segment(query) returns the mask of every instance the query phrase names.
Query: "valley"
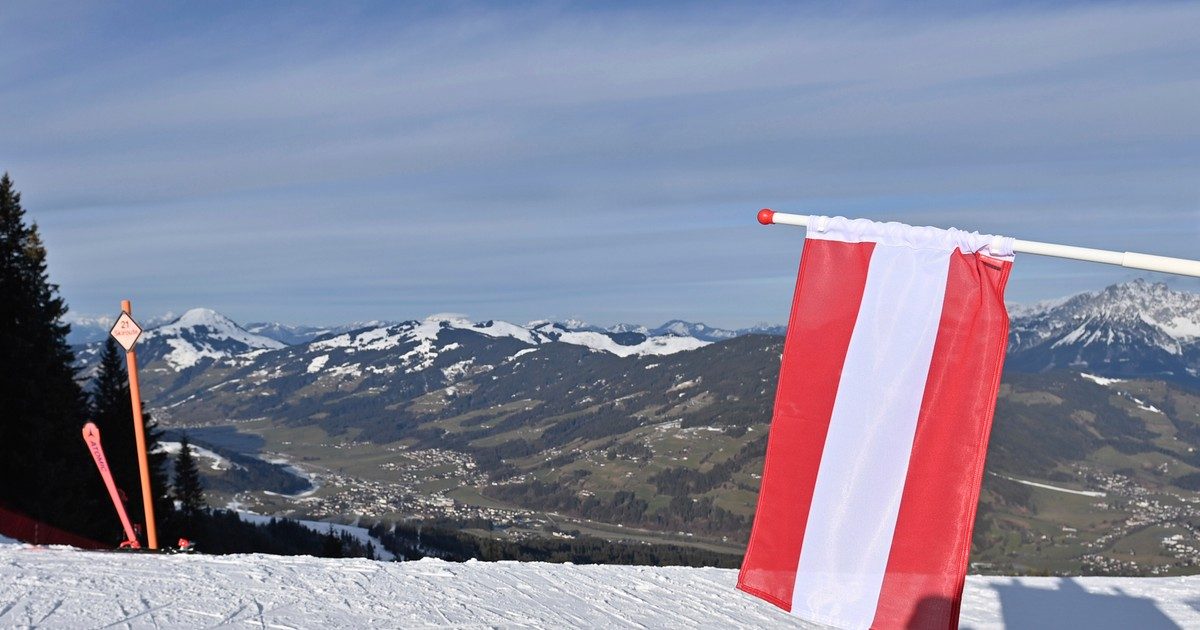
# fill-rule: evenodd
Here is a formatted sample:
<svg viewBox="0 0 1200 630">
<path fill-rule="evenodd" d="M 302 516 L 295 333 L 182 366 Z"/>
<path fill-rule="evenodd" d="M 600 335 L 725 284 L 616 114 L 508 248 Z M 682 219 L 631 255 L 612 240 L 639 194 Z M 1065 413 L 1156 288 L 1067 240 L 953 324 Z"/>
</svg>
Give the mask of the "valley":
<svg viewBox="0 0 1200 630">
<path fill-rule="evenodd" d="M 195 324 L 148 337 L 143 378 L 154 415 L 164 427 L 228 458 L 232 466 L 205 469 L 211 503 L 260 513 L 366 524 L 427 523 L 509 541 L 593 536 L 632 543 L 672 543 L 729 554 L 740 554 L 752 523 L 783 337 L 746 332 L 726 335 L 705 326 L 706 339 L 691 335 L 687 326 L 617 331 L 547 322 L 520 325 L 439 317 L 324 333 L 297 344 L 261 340 L 211 311 L 185 314 Z M 998 402 L 974 538 L 972 570 L 988 573 L 1165 575 L 1200 572 L 1200 388 L 1193 373 L 1198 344 L 1184 317 L 1193 317 L 1194 296 L 1131 282 L 1031 312 L 1014 311 L 1012 354 Z M 1138 314 L 1153 300 L 1163 327 Z M 1096 347 L 1110 337 L 1122 339 L 1119 352 Z"/>
</svg>

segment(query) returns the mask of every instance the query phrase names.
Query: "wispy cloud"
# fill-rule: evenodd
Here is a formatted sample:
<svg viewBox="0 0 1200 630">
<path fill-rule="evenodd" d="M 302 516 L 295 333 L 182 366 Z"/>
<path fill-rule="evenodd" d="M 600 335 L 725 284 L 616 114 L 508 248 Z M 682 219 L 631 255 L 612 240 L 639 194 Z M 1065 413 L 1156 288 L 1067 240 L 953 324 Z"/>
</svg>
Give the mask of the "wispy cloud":
<svg viewBox="0 0 1200 630">
<path fill-rule="evenodd" d="M 521 320 L 556 312 L 607 320 L 688 317 L 730 325 L 784 318 L 801 232 L 750 227 L 756 207 L 839 213 L 1010 233 L 1025 238 L 1191 256 L 1200 231 L 1200 48 L 1200 4 L 1032 5 L 950 13 L 735 6 L 604 10 L 560 3 L 507 10 L 468 4 L 439 9 L 293 7 L 212 10 L 32 4 L 0 14 L 0 112 L 0 167 L 11 171 L 50 243 L 52 272 L 75 310 L 103 313 L 119 296 L 134 295 L 158 311 L 204 303 L 242 317 L 324 321 L 411 316 L 448 309 Z M 1119 279 L 1124 272 L 1024 258 L 1009 289 L 1016 300 L 1046 297 Z"/>
</svg>

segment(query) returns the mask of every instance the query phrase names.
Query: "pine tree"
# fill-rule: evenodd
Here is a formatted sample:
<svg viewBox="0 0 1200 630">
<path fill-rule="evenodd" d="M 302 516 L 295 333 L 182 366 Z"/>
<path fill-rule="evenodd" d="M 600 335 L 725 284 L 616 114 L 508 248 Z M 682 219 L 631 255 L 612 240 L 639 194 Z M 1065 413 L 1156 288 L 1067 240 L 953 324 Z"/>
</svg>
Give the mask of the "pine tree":
<svg viewBox="0 0 1200 630">
<path fill-rule="evenodd" d="M 179 508 L 185 520 L 190 522 L 199 514 L 203 513 L 207 507 L 203 495 L 203 489 L 197 465 L 186 434 L 181 437 L 181 447 L 175 462 L 174 477 L 174 498 L 179 504 Z"/>
<path fill-rule="evenodd" d="M 331 524 L 322 540 L 322 549 L 321 556 L 329 558 L 340 558 L 344 556 L 343 542 L 334 530 Z"/>
<path fill-rule="evenodd" d="M 144 511 L 136 439 L 132 422 L 132 403 L 123 356 L 124 352 L 110 336 L 106 341 L 100 357 L 99 369 L 91 385 L 91 418 L 101 430 L 108 462 L 116 483 L 124 492 L 127 498 L 126 509 L 132 522 L 144 522 Z M 149 414 L 143 411 L 143 424 L 156 522 L 161 530 L 172 520 L 173 504 L 168 488 L 167 453 L 158 447 L 162 433 Z"/>
<path fill-rule="evenodd" d="M 62 321 L 67 309 L 55 285 L 48 281 L 46 250 L 35 225 L 27 225 L 20 196 L 6 172 L 0 179 L 0 297 L 0 419 L 0 502 L 42 521 L 86 535 L 96 535 L 104 530 L 98 515 L 103 495 L 94 493 L 95 470 L 79 432 L 85 422 L 86 400 L 75 379 L 74 357 L 65 339 L 70 327 Z"/>
</svg>

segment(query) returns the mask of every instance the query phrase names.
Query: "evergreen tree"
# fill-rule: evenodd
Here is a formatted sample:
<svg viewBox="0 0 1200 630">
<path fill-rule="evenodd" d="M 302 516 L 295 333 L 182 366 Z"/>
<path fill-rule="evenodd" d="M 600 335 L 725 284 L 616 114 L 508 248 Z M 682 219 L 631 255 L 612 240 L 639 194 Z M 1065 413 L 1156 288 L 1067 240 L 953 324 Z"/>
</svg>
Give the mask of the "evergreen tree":
<svg viewBox="0 0 1200 630">
<path fill-rule="evenodd" d="M 91 394 L 92 420 L 100 429 L 108 462 L 116 483 L 126 494 L 126 509 L 132 522 L 145 521 L 135 432 L 132 425 L 133 411 L 123 349 L 109 336 L 100 357 L 99 369 L 92 383 Z M 173 505 L 168 487 L 167 454 L 158 446 L 162 433 L 149 414 L 143 411 L 143 424 L 156 522 L 161 532 L 168 527 L 172 517 Z"/>
<path fill-rule="evenodd" d="M 342 541 L 330 524 L 326 534 L 323 538 L 321 556 L 329 558 L 338 558 L 343 557 L 343 546 Z"/>
<path fill-rule="evenodd" d="M 181 447 L 175 462 L 174 477 L 174 498 L 179 504 L 179 508 L 185 521 L 191 523 L 197 515 L 203 513 L 207 507 L 203 495 L 203 489 L 197 465 L 186 434 L 181 437 Z"/>
<path fill-rule="evenodd" d="M 49 282 L 45 248 L 35 225 L 27 224 L 20 196 L 6 172 L 0 179 L 0 297 L 0 420 L 0 502 L 42 521 L 92 537 L 105 530 L 98 515 L 103 495 L 94 492 L 95 471 L 79 430 L 86 420 L 86 401 L 72 366 L 74 357 L 65 339 L 70 327 L 62 321 L 67 309 L 55 285 Z"/>
</svg>

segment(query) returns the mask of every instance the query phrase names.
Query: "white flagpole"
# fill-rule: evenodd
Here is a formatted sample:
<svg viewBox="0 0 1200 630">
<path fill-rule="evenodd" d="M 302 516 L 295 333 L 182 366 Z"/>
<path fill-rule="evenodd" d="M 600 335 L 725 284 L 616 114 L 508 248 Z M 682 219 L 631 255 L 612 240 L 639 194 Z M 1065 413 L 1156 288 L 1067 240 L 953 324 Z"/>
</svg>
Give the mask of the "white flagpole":
<svg viewBox="0 0 1200 630">
<path fill-rule="evenodd" d="M 1122 252 L 1023 240 L 1013 240 L 1013 251 L 1018 252 L 1117 265 L 1129 268 L 1200 277 L 1200 261 L 1129 252 Z M 776 212 L 769 209 L 762 209 L 758 214 L 758 221 L 764 225 L 777 224 L 807 227 L 809 216 Z"/>
</svg>

